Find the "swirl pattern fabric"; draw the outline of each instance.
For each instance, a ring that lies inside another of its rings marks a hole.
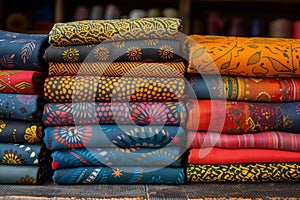
[[[104,148],[115,147],[126,148],[141,147],[145,148],[150,147],[163,147],[167,145],[170,146],[185,147],[186,137],[184,129],[180,126],[148,126],[116,125],[86,125],[84,126],[54,126],[44,128],[44,142],[49,150],[71,149],[87,147],[88,148]]]
[[[4,143],[0,143],[0,154],[1,164],[12,165],[37,165],[40,163],[40,159],[42,159],[45,155],[45,149],[41,146],[43,145],[29,144],[18,144]]]
[[[185,83],[183,78],[154,78],[116,77],[86,76],[57,76],[55,77],[47,77],[45,81],[44,94],[44,98],[49,102],[60,103],[83,102],[108,102],[106,101],[119,102],[133,101],[136,102],[152,102],[161,101],[165,102],[170,101],[175,101],[179,99],[183,99],[185,94]]]
[[[183,77],[185,73],[185,64],[182,62],[128,62],[85,62],[61,63],[57,63],[49,62],[49,76],[67,76],[82,75],[93,76],[97,75],[113,77],[156,77],[160,78],[165,77]]]
[[[124,61],[129,62],[173,62],[182,61],[184,56],[187,60],[187,53],[183,51],[182,42],[178,40],[149,39],[148,39],[143,40],[139,40],[113,41],[105,41],[99,44],[87,45],[81,45],[59,46],[61,47],[54,46],[50,46],[47,48],[44,56],[47,63],[51,62],[55,63],[86,62],[120,62]]]
[[[187,92],[197,97],[197,99],[223,99],[241,101],[264,102],[285,102],[300,101],[300,78],[295,78],[291,77],[287,78],[278,77],[274,78],[266,78],[252,77],[236,76],[198,75],[193,75],[191,74],[187,76],[188,83],[190,84],[192,91]]]
[[[97,102],[95,103],[87,102],[85,103],[49,103],[45,104],[42,120],[46,126],[69,125],[74,125],[76,120],[76,125],[91,124],[116,124],[114,123],[132,125],[137,124],[142,125],[146,125],[150,124],[155,125],[182,125],[185,123],[186,115],[186,111],[184,103],[180,102],[132,102],[128,103],[120,102]]]
[[[194,164],[224,164],[247,163],[266,163],[287,162],[293,162],[300,163],[300,152],[287,151],[270,149],[229,149],[219,148],[214,147],[214,148],[194,148],[189,151],[188,162]]]
[[[42,56],[46,49],[49,45],[47,41],[48,39],[48,34],[36,34],[18,33],[6,31],[0,31],[0,69],[13,70],[28,70],[43,71],[47,71],[46,64]]]
[[[191,35],[190,38],[190,63],[187,72],[190,73],[213,74],[247,76],[260,77],[300,77],[300,65],[298,53],[300,46],[300,41],[296,39],[280,38],[275,38],[235,37],[231,36],[227,37],[223,36],[213,36]]]
[[[187,102],[188,119],[185,127],[189,130],[212,131],[235,134],[246,133],[252,133],[265,131],[269,131],[300,132],[300,120],[299,116],[300,112],[300,102],[274,103],[267,103],[247,102],[235,101],[213,100],[192,100],[192,99]]]
[[[41,100],[43,98],[39,95],[32,94],[34,95],[26,94],[28,95],[22,94],[12,94],[0,93],[0,118],[13,119],[28,121],[37,121],[41,119],[42,115],[42,109]]]
[[[222,133],[193,131],[187,131],[187,144],[189,144],[188,148],[201,148],[214,147],[230,149],[234,148],[239,149],[243,148],[266,149],[274,149],[290,151],[300,151],[300,134],[285,132],[274,131],[266,132],[262,132],[251,134],[252,133],[234,135]]]
[[[43,129],[42,122],[33,122],[17,120],[9,119],[0,119],[0,136],[1,134],[0,141],[2,143],[20,143],[22,144],[27,143],[31,144],[36,143],[42,143],[43,131]]]
[[[46,76],[46,73],[36,71],[24,70],[0,70],[0,92],[3,93],[25,94],[42,94],[43,90],[44,81]]]
[[[180,157],[183,152],[180,148],[172,147],[174,148],[95,148],[85,149],[85,148],[65,150],[56,151],[52,153],[52,160],[53,158],[52,167],[54,170],[66,168],[90,166],[112,166],[110,167],[122,166],[161,167],[168,166],[177,167],[181,167],[181,159]]]
[[[121,41],[141,39],[173,39],[177,33],[182,31],[182,23],[181,19],[175,18],[168,18],[157,17],[153,18],[131,19],[96,20],[86,20],[62,23],[55,23],[50,32],[49,33],[49,44],[53,46],[85,45],[86,44],[97,44],[109,39],[116,41]]]
[[[192,182],[299,182],[300,178],[300,167],[299,163],[252,163],[248,164],[246,163],[244,164],[238,164],[216,165],[200,165],[188,164],[187,166],[186,175],[187,181]]]
[[[159,169],[151,167],[122,167],[124,166],[116,168],[104,167],[86,167],[74,168],[55,170],[53,177],[54,183],[59,185],[80,184],[98,184],[102,183],[119,184],[124,184],[128,183],[133,184],[183,184],[185,177],[184,168],[177,168],[167,167]]]

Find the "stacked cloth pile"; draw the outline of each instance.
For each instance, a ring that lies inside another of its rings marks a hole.
[[[48,44],[47,41],[48,35],[33,35],[29,34],[0,31],[0,156],[1,160],[0,169],[0,183],[29,184],[38,184],[44,181],[50,169],[47,164],[47,155],[45,147],[42,140],[43,128],[41,119],[43,108],[43,86],[46,75],[46,65],[43,61],[43,55]]]
[[[251,182],[274,181],[299,181],[300,177],[300,134],[300,78],[299,80],[300,70],[299,54],[300,40],[273,38],[249,38],[191,35],[190,61],[187,78],[191,86],[190,94],[194,93],[197,98],[188,100],[187,104],[188,116],[186,127],[188,131],[187,140],[190,148],[187,169],[187,180],[194,182]]]
[[[182,57],[181,41],[177,35],[182,29],[181,20],[174,18],[145,18],[141,19],[91,20],[62,23],[56,23],[49,34],[49,46],[46,51],[45,58],[49,66],[49,72],[44,85],[44,97],[48,103],[44,106],[43,121],[46,126],[44,141],[48,149],[53,151],[52,155],[53,181],[57,184],[124,183],[150,183],[179,184],[183,183],[185,178],[184,167],[181,160],[181,155],[184,151],[186,139],[184,130],[182,126],[185,122],[186,112],[184,103],[185,87],[184,77],[185,67]]]

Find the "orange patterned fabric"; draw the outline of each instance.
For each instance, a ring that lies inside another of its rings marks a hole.
[[[300,40],[295,39],[273,38],[257,38],[214,36],[190,35],[190,62],[188,68],[188,73],[215,74],[248,76],[265,77],[281,77],[300,76],[300,64],[299,60]]]

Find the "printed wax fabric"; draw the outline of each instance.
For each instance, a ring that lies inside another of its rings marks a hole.
[[[121,77],[125,76],[134,77],[183,77],[185,73],[185,64],[182,62],[129,62],[87,62],[57,63],[49,62],[49,71],[48,76],[62,76],[85,75],[89,75],[93,76],[97,75],[100,76]]]
[[[37,143],[42,143],[43,131],[43,129],[42,122],[32,122],[19,120],[7,119],[0,119],[0,142],[3,143],[30,143],[28,144]]]
[[[53,46],[85,45],[86,44],[97,44],[109,39],[116,41],[123,41],[141,39],[174,39],[178,32],[182,32],[182,23],[181,19],[177,18],[153,17],[155,18],[127,19],[99,20],[86,20],[70,22],[60,23],[55,23],[50,32],[49,33],[49,44]]]
[[[43,92],[43,87],[45,78],[47,74],[42,72],[26,70],[0,70],[0,92],[3,93],[25,94],[42,94]]]
[[[282,150],[266,149],[229,149],[219,148],[213,147],[215,148],[196,148],[190,149],[188,158],[188,162],[194,164],[222,164],[245,163],[266,163],[287,162],[291,162],[300,163],[300,152],[286,151]]]
[[[60,103],[83,102],[95,102],[93,101],[102,102],[110,101],[115,102],[125,102],[129,101],[140,102],[175,101],[179,99],[183,99],[185,96],[185,82],[183,78],[161,78],[115,77],[87,76],[58,76],[54,77],[47,77],[45,81],[44,90],[44,98],[49,102]]]
[[[190,38],[190,63],[188,67],[188,73],[215,74],[244,76],[265,77],[291,77],[300,76],[300,65],[298,53],[298,50],[300,46],[300,41],[296,39],[280,38],[261,38],[251,37],[215,36],[191,35]]]
[[[41,119],[42,115],[42,106],[41,102],[42,98],[40,95],[30,94],[12,94],[0,93],[0,118],[13,119],[28,121],[36,121]]]
[[[294,132],[292,133],[300,132],[300,120],[299,116],[300,112],[300,102],[274,103],[243,102],[239,101],[210,100],[189,100],[187,103],[188,119],[185,127],[189,130],[211,131],[235,134],[242,133],[250,133],[268,131],[273,131]]]
[[[84,147],[89,148],[100,148],[119,147],[123,148],[134,147],[160,147],[171,146],[184,147],[186,142],[186,137],[184,129],[180,126],[144,126],[122,125],[86,125],[84,126],[56,126],[46,127],[44,130],[44,142],[46,145],[47,149],[53,150],[68,149],[80,148]]]
[[[0,183],[3,184],[12,184],[29,185],[33,185],[40,184],[48,178],[50,170],[45,166],[38,166],[18,165],[13,165],[15,166],[9,165],[0,165]]]
[[[182,57],[185,57],[187,60],[186,54],[181,46],[182,42],[179,40],[172,40],[150,39],[146,39],[144,40],[137,40],[115,41],[111,40],[105,41],[99,44],[87,45],[76,45],[59,47],[55,46],[50,46],[47,48],[44,56],[47,63],[48,62],[58,63],[81,62],[119,62],[123,61],[128,62],[173,62],[182,61]]]
[[[184,168],[163,167],[165,168],[145,167],[127,167],[121,166],[116,168],[104,167],[84,167],[74,168],[55,170],[54,172],[53,179],[54,183],[61,185],[64,184],[98,184],[102,183],[111,184],[124,184],[128,183],[133,184],[183,184],[185,179]]]
[[[43,71],[47,70],[45,62],[43,58],[43,55],[47,47],[49,46],[48,41],[48,34],[34,34],[18,33],[6,31],[0,31],[0,69],[13,70],[26,70]]]
[[[42,145],[32,144],[20,144],[4,143],[0,143],[0,154],[1,164],[12,165],[37,165],[39,164],[41,159],[44,159],[45,155],[45,150]]]
[[[283,102],[300,101],[300,78],[292,78],[294,77],[284,78],[280,77],[268,78],[251,77],[237,76],[199,75],[193,75],[189,74],[187,77],[188,82],[192,91],[188,91],[189,95],[193,95],[197,97],[197,99],[222,99],[242,101],[267,102]]]
[[[59,169],[89,166],[137,166],[160,167],[168,166],[177,167],[181,167],[181,160],[182,150],[178,147],[173,147],[171,148],[92,148],[86,149],[86,148],[66,150],[55,151],[51,154],[53,160],[52,164],[52,168],[55,170]]]
[[[243,164],[238,164],[216,165],[201,165],[187,164],[186,177],[188,182],[290,182],[294,181],[298,182],[300,179],[300,167],[299,163],[252,163],[248,164],[247,163]]]
[[[99,102],[93,103],[89,102],[81,103],[49,103],[45,104],[42,119],[46,126],[53,126],[74,125],[76,121],[76,125],[91,124],[121,124],[132,125],[136,124],[143,125],[182,125],[185,123],[186,115],[186,111],[184,103],[180,102],[132,102],[128,103],[120,102]]]
[[[266,149],[275,149],[291,151],[300,151],[300,134],[294,134],[296,133],[274,131],[254,133],[240,134],[235,135],[213,132],[187,131],[187,140],[188,148],[201,148],[214,147],[232,149],[234,148],[238,149],[243,148]]]

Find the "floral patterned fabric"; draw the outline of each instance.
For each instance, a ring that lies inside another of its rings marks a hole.
[[[83,45],[88,44],[97,44],[109,39],[116,41],[123,41],[141,39],[157,39],[161,38],[166,39],[174,39],[177,33],[182,31],[182,23],[181,19],[175,18],[166,18],[157,17],[153,18],[131,19],[96,20],[86,20],[70,22],[60,23],[56,23],[52,28],[49,34],[49,44],[55,46]]]
[[[6,31],[0,31],[0,69],[13,70],[25,70],[46,71],[47,67],[42,56],[43,56],[45,50],[49,45],[47,41],[48,39],[48,34],[34,34],[18,33]]]
[[[33,122],[17,120],[9,119],[0,119],[0,142],[3,143],[22,143],[20,144],[29,143],[31,144],[36,143],[42,143],[43,131],[43,129],[42,122]]]
[[[300,151],[300,134],[295,133],[274,131],[254,133],[240,134],[235,135],[222,133],[212,132],[191,131],[187,131],[187,144],[189,144],[188,148],[204,148],[211,147],[226,148],[230,149],[234,148],[239,149],[245,148],[264,149],[274,149],[292,151]]]
[[[186,172],[188,182],[295,182],[299,182],[300,178],[300,172],[299,174],[300,167],[299,163],[252,163],[248,164],[247,163],[243,164],[238,164],[216,165],[200,165],[188,164]]]
[[[44,81],[46,76],[46,73],[36,71],[24,70],[0,70],[0,92],[3,93],[25,94],[42,94],[43,90]]]
[[[49,76],[60,76],[89,75],[93,76],[96,75],[100,76],[119,77],[153,77],[157,78],[164,77],[172,77],[170,78],[179,77],[183,77],[185,73],[185,66],[184,62],[81,62],[73,62],[57,63],[49,62]]]
[[[119,184],[124,184],[128,183],[133,184],[183,184],[185,177],[184,169],[180,168],[166,167],[161,169],[148,167],[125,167],[121,166],[116,168],[104,167],[86,167],[74,168],[55,170],[53,177],[54,183],[61,185],[66,184],[98,184],[102,183]]]
[[[44,141],[48,149],[52,150],[69,149],[80,148],[84,147],[89,148],[100,148],[119,147],[124,148],[143,147],[163,147],[167,145],[170,146],[185,147],[186,138],[184,129],[180,126],[152,126],[112,125],[86,125],[84,126],[56,126],[46,127],[44,131],[45,134]]]
[[[52,168],[55,170],[65,168],[92,166],[137,166],[146,167],[144,166],[153,167],[162,167],[166,166],[179,167],[181,166],[181,160],[180,156],[183,153],[181,149],[177,147],[171,148],[91,148],[87,149],[83,148],[67,150],[62,150],[53,152],[52,155],[53,162],[52,163]]]
[[[39,95],[33,95],[27,94],[29,95],[21,94],[12,94],[0,93],[0,118],[10,119],[14,119],[28,121],[37,121],[41,119],[42,115],[42,107],[41,100],[43,98]]]
[[[47,48],[44,56],[47,63],[51,62],[55,63],[86,62],[119,62],[123,61],[130,62],[173,62],[182,61],[182,57],[187,55],[186,54],[181,46],[182,45],[181,41],[177,40],[150,39],[140,40],[113,41],[105,41],[99,44],[87,45],[73,45],[60,47],[54,46],[50,46]]]
[[[184,98],[185,86],[184,78],[149,78],[145,77],[141,78],[127,77],[112,77],[90,76],[56,76],[46,78],[45,82],[44,97],[48,102],[70,103],[73,102],[95,102],[93,101],[102,102],[110,101],[115,102],[124,102],[128,101],[141,102],[174,101]]]
[[[289,162],[300,163],[300,152],[287,151],[270,149],[228,149],[213,147],[215,148],[196,148],[190,149],[188,158],[188,162],[194,164],[225,164],[246,163],[268,163],[285,162]]]
[[[67,125],[74,125],[76,120],[76,125],[91,124],[116,124],[114,123],[132,125],[137,124],[142,125],[146,125],[150,124],[155,125],[183,125],[185,122],[186,114],[185,105],[181,102],[132,102],[128,103],[120,102],[100,102],[92,103],[87,102],[83,103],[49,103],[45,104],[42,120],[46,126]]]
[[[299,116],[300,112],[300,102],[276,103],[269,103],[247,102],[235,101],[213,100],[194,100],[190,99],[187,103],[188,120],[186,126],[187,130],[213,131],[236,134],[269,131],[300,132],[300,120]]]
[[[186,76],[191,87],[192,91],[188,91],[190,98],[192,94],[198,98],[196,99],[222,99],[242,101],[263,102],[283,102],[300,101],[300,78],[295,78],[291,77],[287,78],[278,77],[274,78],[263,78],[253,77],[235,76],[199,75],[191,75]]]
[[[265,77],[300,77],[300,65],[298,52],[300,45],[300,41],[296,39],[280,38],[274,38],[236,37],[193,35],[191,35],[189,39],[190,51],[188,73],[215,74],[244,76]]]

